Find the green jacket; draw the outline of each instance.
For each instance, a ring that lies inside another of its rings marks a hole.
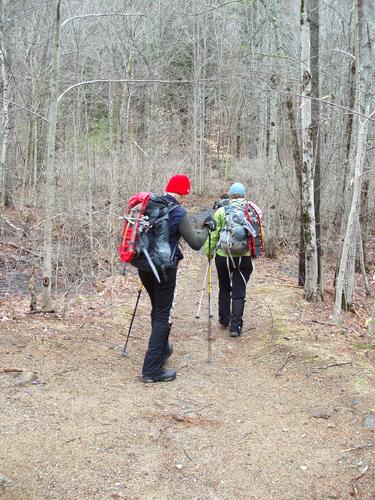
[[[219,248],[216,248],[219,241],[220,234],[221,230],[225,227],[225,212],[224,207],[220,207],[214,214],[214,218],[216,222],[216,230],[211,232],[211,254],[216,253],[221,256],[228,257],[228,254]],[[247,201],[243,199],[235,199],[230,201],[230,205],[237,205],[241,206],[246,205]],[[209,238],[207,238],[204,247],[205,254],[208,256],[210,252],[209,245]],[[249,250],[245,255],[250,256]]]

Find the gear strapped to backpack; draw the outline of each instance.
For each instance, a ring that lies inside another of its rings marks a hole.
[[[262,236],[261,217],[260,211],[256,205],[251,202],[243,203],[235,202],[223,207],[224,209],[225,225],[220,234],[218,246],[231,257],[243,256],[249,251],[252,258],[256,258],[262,255],[264,251],[264,245]]]
[[[122,262],[129,263],[139,269],[145,271],[152,271],[159,283],[161,282],[160,273],[164,278],[166,269],[171,268],[176,266],[175,252],[176,247],[172,253],[169,241],[169,215],[178,205],[152,193],[140,192],[130,198],[124,217],[125,221],[122,236],[122,241],[119,248],[120,258]]]

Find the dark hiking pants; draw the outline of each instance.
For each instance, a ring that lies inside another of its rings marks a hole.
[[[142,374],[146,376],[152,376],[160,374],[162,370],[162,364],[168,358],[169,352],[168,341],[171,325],[170,315],[174,297],[177,269],[167,269],[166,274],[167,280],[158,283],[153,273],[139,270],[139,275],[142,282],[150,297],[152,307],[151,314],[151,334],[149,339],[148,348],[144,360]]]
[[[237,332],[241,333],[246,292],[246,286],[253,269],[251,256],[233,257],[234,265],[230,258],[216,255],[215,260],[218,275],[219,285],[219,322],[225,326],[229,326],[230,332]]]

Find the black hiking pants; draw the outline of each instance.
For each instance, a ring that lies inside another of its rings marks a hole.
[[[244,310],[244,306],[246,294],[246,286],[253,269],[251,256],[233,257],[234,265],[230,258],[216,255],[215,260],[218,275],[219,285],[219,322],[225,326],[229,326],[230,331],[241,333],[243,321],[242,319]]]
[[[139,276],[150,298],[152,307],[151,314],[151,334],[149,339],[148,348],[144,360],[142,372],[143,376],[150,376],[159,375],[162,370],[162,365],[170,355],[169,351],[168,340],[171,327],[171,320],[170,316],[173,303],[176,284],[176,280],[177,268],[166,270],[166,280],[158,283],[153,273],[139,270]]]

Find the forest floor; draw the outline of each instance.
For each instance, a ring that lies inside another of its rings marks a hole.
[[[99,283],[97,293],[59,302],[59,314],[28,314],[28,297],[10,296],[0,299],[0,497],[6,499],[283,499],[375,499],[375,345],[364,345],[365,316],[359,309],[356,314],[344,314],[341,327],[332,327],[327,320],[332,307],[332,294],[328,291],[325,303],[309,304],[303,300],[302,290],[295,286],[295,273],[288,260],[259,260],[248,287],[243,336],[235,340],[217,326],[216,314],[212,321],[212,363],[208,365],[206,296],[200,320],[195,317],[206,264],[205,258],[188,251],[180,267],[172,337],[175,349],[169,364],[178,370],[177,380],[168,383],[142,384],[140,372],[149,333],[149,302],[146,294],[142,294],[126,358],[121,353],[137,294],[138,282],[134,272]],[[217,281],[213,271],[213,304],[216,313]]]

